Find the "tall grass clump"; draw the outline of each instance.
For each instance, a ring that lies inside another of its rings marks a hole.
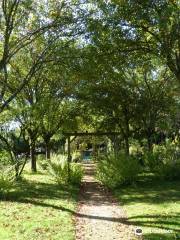
[[[121,185],[127,185],[133,183],[136,179],[137,176],[140,171],[140,165],[135,157],[131,156],[127,156],[127,155],[123,153],[119,153],[117,154],[111,154],[107,156],[102,157],[98,162],[97,167],[97,179],[99,180],[105,185],[110,188],[115,188]]]
[[[60,185],[65,184],[69,184],[78,185],[80,184],[83,177],[83,170],[81,165],[76,163],[70,163],[69,168],[68,170],[68,165],[67,156],[65,155],[59,155],[53,154],[55,155],[52,155],[51,159],[48,163],[48,170],[51,176],[52,176],[56,183]]]

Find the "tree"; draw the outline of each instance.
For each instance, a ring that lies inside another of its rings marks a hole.
[[[55,42],[61,38],[67,38],[72,39],[76,38],[73,36],[77,35],[80,28],[74,25],[79,21],[78,17],[72,14],[79,6],[77,1],[70,3],[52,1],[49,4],[45,1],[33,1],[5,0],[1,0],[0,10],[1,14],[0,19],[1,26],[0,31],[0,76],[1,80],[0,91],[0,112],[2,112],[16,97],[31,80],[34,75],[40,70],[44,63],[46,57],[50,55],[51,51],[54,47]],[[13,66],[23,54],[29,54],[28,49],[33,49],[37,42],[42,41],[43,37],[45,41],[41,45],[39,52],[29,66],[28,70],[23,78],[19,78],[15,85],[16,89],[11,89],[12,82],[11,73],[11,69]]]
[[[84,58],[79,73],[80,73],[79,82],[76,87],[77,93],[77,98],[80,98],[89,108],[94,109],[100,120],[99,129],[105,129],[111,131],[120,131],[121,133],[120,139],[112,139],[114,143],[115,148],[119,150],[120,145],[120,141],[124,141],[126,153],[129,154],[130,139],[134,137],[141,140],[147,138],[149,150],[152,150],[152,145],[155,141],[153,138],[161,124],[164,117],[169,116],[169,113],[174,103],[174,92],[176,89],[176,84],[171,84],[174,80],[171,72],[159,61],[155,57],[151,60],[146,56],[142,57],[142,60],[138,59],[136,54],[130,56],[126,58],[122,57],[120,62],[117,61],[117,56],[115,53],[107,57],[106,53],[99,55],[99,42],[95,42],[84,49],[87,58]]]
[[[92,41],[95,42],[99,49],[99,53],[108,56],[112,54],[116,55],[117,59],[121,60],[124,55],[136,54],[137,59],[145,55],[154,58],[154,56],[162,62],[167,65],[180,84],[180,26],[179,1],[168,1],[164,0],[154,1],[136,1],[132,0],[128,1],[121,1],[113,0],[111,1],[99,1],[95,3],[97,11],[102,13],[94,16],[99,16],[90,19],[88,23],[89,25],[89,30]]]
[[[157,66],[143,66],[143,68],[138,69],[138,71],[133,72],[132,77],[133,81],[135,81],[136,98],[136,102],[134,120],[132,124],[135,133],[134,137],[141,141],[145,138],[147,139],[148,149],[150,152],[154,143],[157,143],[157,139],[158,134],[165,132],[163,127],[165,120],[170,117],[170,113],[172,113],[172,108],[175,104],[174,91],[174,87],[170,84],[168,71],[164,68],[157,68]]]
[[[85,59],[84,66],[82,64],[82,80],[80,77],[79,85],[77,85],[77,97],[85,101],[88,107],[96,110],[96,114],[100,117],[101,121],[101,125],[100,127],[110,131],[120,131],[125,144],[126,153],[129,154],[129,138],[131,134],[129,128],[131,119],[133,118],[134,112],[134,100],[133,83],[131,79],[127,79],[125,72],[126,70],[125,66],[118,65],[114,66],[114,56],[111,56],[108,60],[106,56],[104,57],[99,57],[98,52],[95,51],[95,47],[93,45],[94,54],[89,60]],[[90,49],[85,49],[87,50],[86,54],[92,54]],[[115,140],[116,149],[120,147],[117,146],[117,137]],[[85,67],[86,65],[86,69],[84,72]]]

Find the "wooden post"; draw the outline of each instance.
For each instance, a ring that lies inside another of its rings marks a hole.
[[[68,160],[67,158],[68,162],[68,183],[70,180],[70,167],[71,155],[70,142],[70,136],[68,136]]]

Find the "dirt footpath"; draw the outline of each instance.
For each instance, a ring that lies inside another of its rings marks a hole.
[[[95,181],[94,175],[95,167],[93,164],[85,164],[85,175],[82,186],[80,194],[79,205],[75,220],[76,226],[76,240],[126,240],[130,240],[134,239],[132,227],[128,225],[127,220],[125,214],[123,210],[108,191],[103,188],[99,183]]]

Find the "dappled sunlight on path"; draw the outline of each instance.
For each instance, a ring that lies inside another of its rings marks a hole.
[[[83,182],[80,194],[79,205],[78,211],[75,219],[76,227],[76,240],[118,240],[120,239],[125,240],[132,239],[133,231],[132,227],[128,224],[123,208],[119,206],[116,200],[112,197],[111,193],[107,190],[95,180],[94,176],[95,168],[95,164],[84,164],[85,172],[86,173]]]

